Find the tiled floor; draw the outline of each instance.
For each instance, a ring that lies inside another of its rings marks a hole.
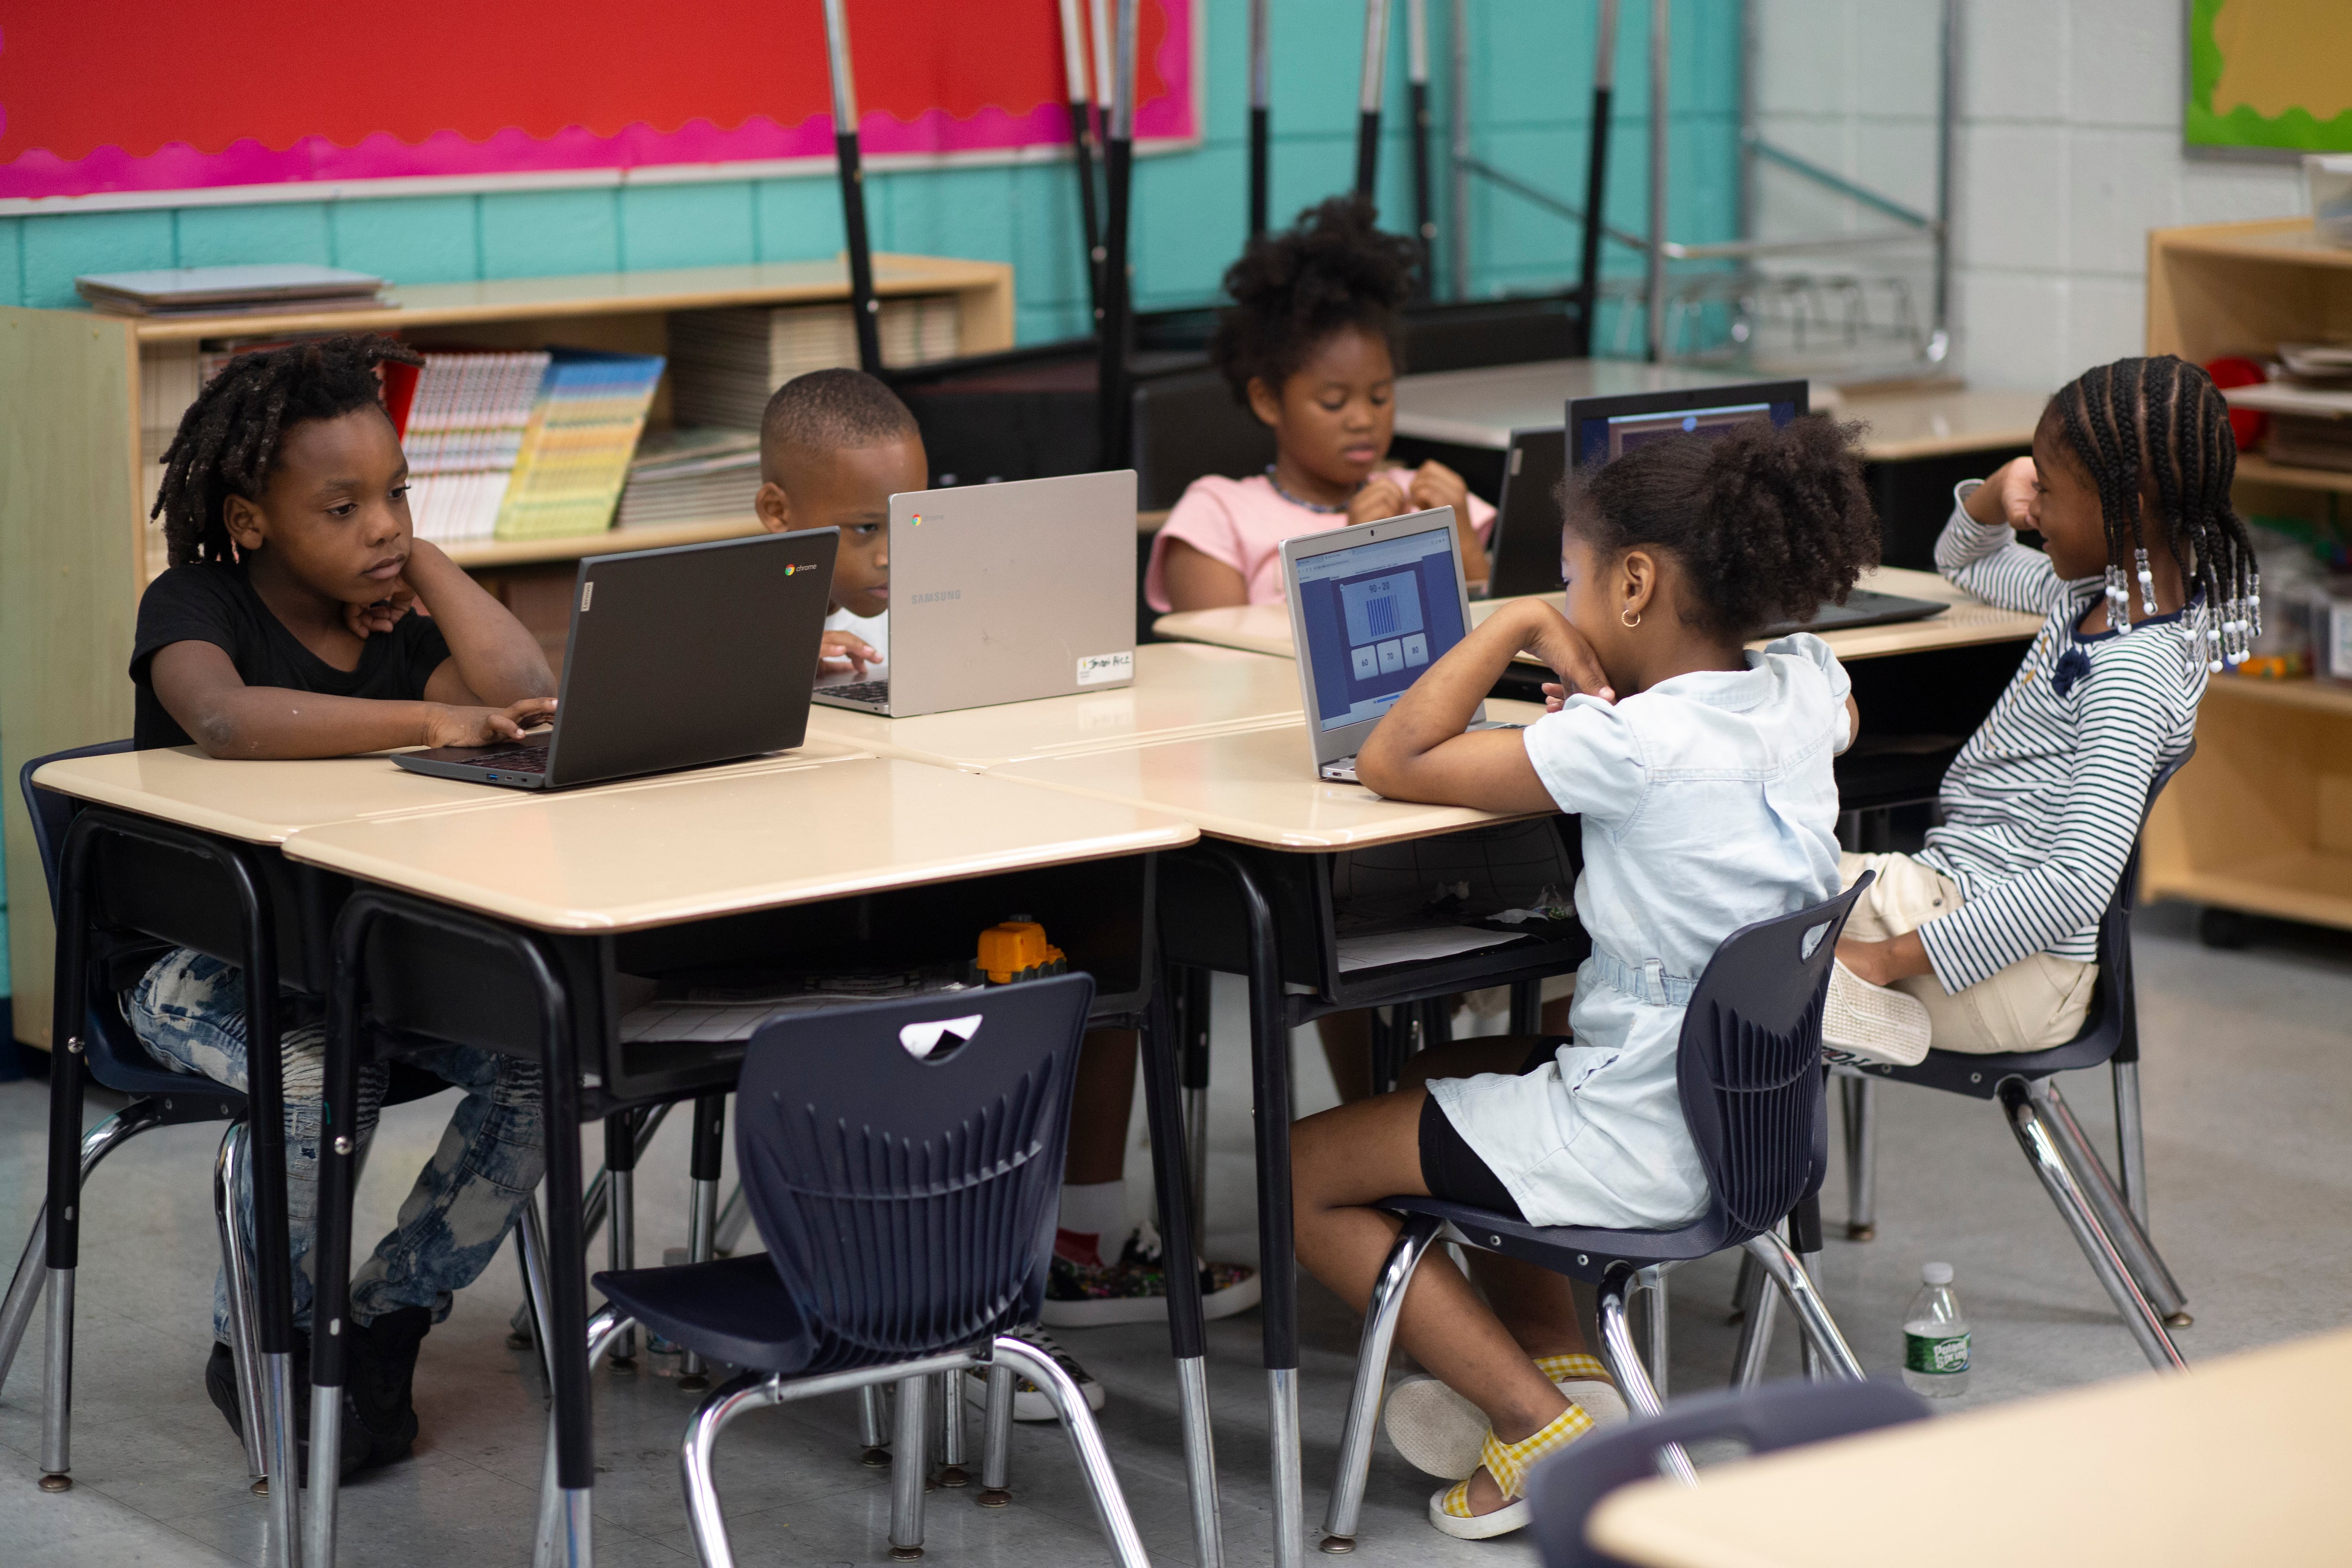
[[[2340,1217],[2352,1210],[2351,946],[2336,937],[2273,926],[2248,953],[2215,953],[2195,944],[2185,910],[2158,908],[2139,918],[2147,1113],[2156,1233],[2198,1319],[2179,1340],[2193,1361],[2352,1321],[2352,1258]],[[104,1166],[89,1191],[81,1276],[73,1491],[37,1491],[39,1319],[0,1397],[0,1559],[11,1567],[258,1563],[263,1503],[247,1492],[239,1449],[201,1390],[214,1255],[206,1131],[178,1128],[137,1140]],[[1912,1089],[1884,1092],[1879,1238],[1867,1246],[1831,1241],[1822,1282],[1847,1335],[1874,1372],[1895,1366],[1901,1313],[1924,1259],[1949,1259],[1974,1330],[1978,1370],[1968,1405],[2137,1372],[2143,1363],[1992,1108]],[[348,1488],[342,1508],[345,1565],[446,1565],[527,1562],[545,1424],[539,1373],[504,1342],[515,1270],[502,1260],[425,1344],[417,1387],[425,1433],[413,1460]],[[849,1404],[842,1399],[745,1417],[722,1442],[720,1475],[737,1552],[744,1564],[872,1563],[887,1560],[887,1474],[859,1466]],[[597,1553],[603,1564],[672,1563],[692,1557],[677,1478],[677,1443],[693,1400],[650,1358],[637,1373],[598,1374]],[[1107,1432],[1150,1551],[1167,1564],[1192,1560],[1164,1330],[1140,1327],[1066,1333],[1066,1342],[1110,1386]],[[931,1493],[928,1548],[933,1562],[1028,1568],[1103,1561],[1106,1554],[1057,1428],[1022,1427],[1015,1441],[1013,1508],[983,1512],[967,1490]],[[1213,1326],[1211,1361],[1226,1542],[1232,1562],[1264,1563],[1269,1552],[1265,1430],[1254,1314]],[[1237,993],[1220,988],[1212,1180],[1213,1234],[1222,1255],[1244,1257],[1252,1244],[1245,1041]],[[1531,1562],[1524,1541],[1462,1544],[1436,1536],[1420,1518],[1431,1483],[1381,1448],[1359,1552],[1367,1563]],[[1355,1318],[1310,1284],[1306,1289],[1304,1400],[1310,1523],[1320,1520],[1354,1347]],[[1717,1259],[1675,1276],[1673,1381],[1683,1393],[1721,1384],[1736,1337],[1723,1317],[1733,1268]],[[10,1260],[39,1201],[45,1103],[40,1084],[0,1085],[0,1219]],[[447,1113],[445,1099],[389,1112],[362,1194],[363,1235],[383,1228]],[[683,1241],[686,1133],[667,1128],[640,1178],[641,1257]],[[2110,1124],[2103,1074],[2067,1087],[2095,1137]],[[1329,1086],[1311,1046],[1298,1052],[1304,1108],[1329,1102]],[[1843,1177],[1833,1172],[1825,1202],[1842,1213]],[[1794,1371],[1785,1331],[1777,1361]]]

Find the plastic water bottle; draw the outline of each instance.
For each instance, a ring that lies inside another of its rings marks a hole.
[[[1953,1397],[1967,1390],[1970,1363],[1970,1333],[1950,1285],[1955,1273],[1948,1263],[1928,1262],[1921,1269],[1923,1287],[1907,1308],[1904,1327],[1905,1340],[1904,1380],[1915,1392],[1932,1397]]]

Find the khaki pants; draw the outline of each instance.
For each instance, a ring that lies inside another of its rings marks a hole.
[[[1948,994],[1933,974],[1895,981],[1895,987],[1917,998],[1929,1011],[1933,1048],[1969,1054],[2019,1053],[2052,1048],[2074,1039],[2083,1026],[2095,983],[2097,965],[2036,952],[1976,984]],[[1841,855],[1841,887],[1849,889],[1865,869],[1877,873],[1877,879],[1854,906],[1844,931],[1845,937],[1874,942],[1890,940],[1961,907],[1962,894],[1956,883],[1906,854]]]

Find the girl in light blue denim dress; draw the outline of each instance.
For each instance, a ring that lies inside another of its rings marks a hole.
[[[1830,900],[1840,890],[1833,756],[1853,742],[1857,721],[1845,673],[1820,638],[1801,633],[1749,648],[1761,627],[1807,617],[1877,561],[1878,535],[1848,430],[1811,418],[1655,440],[1562,485],[1564,615],[1538,598],[1507,603],[1420,679],[1365,744],[1358,775],[1381,795],[1510,812],[1565,811],[1580,816],[1584,860],[1575,903],[1593,952],[1579,971],[1569,1037],[1473,1040],[1419,1057],[1397,1092],[1308,1118],[1294,1132],[1297,1254],[1310,1272],[1360,1309],[1400,1225],[1370,1205],[1393,1193],[1426,1193],[1543,1224],[1653,1230],[1689,1222],[1707,1206],[1706,1181],[1677,1098],[1677,1040],[1692,986],[1722,941],[1740,927]],[[1503,1534],[1527,1522],[1523,1479],[1530,1465],[1625,1412],[1601,1363],[1586,1351],[1566,1280],[1528,1264],[1476,1254],[1478,1290],[1443,1256],[1425,1260],[1406,1296],[1399,1339],[1433,1376],[1405,1381],[1388,1397],[1388,1431],[1404,1458],[1456,1484],[1430,1499],[1432,1524],[1463,1539]],[[1464,731],[1473,709],[1523,648],[1559,673],[1543,718],[1523,731]]]

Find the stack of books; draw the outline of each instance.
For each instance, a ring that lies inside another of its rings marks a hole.
[[[499,540],[548,539],[599,532],[610,528],[664,363],[664,357],[558,348],[551,351],[493,531]]]
[[[858,364],[856,335],[849,305],[836,304],[674,312],[670,318],[668,346],[673,373],[673,409],[679,424],[754,429],[760,425],[769,395],[787,381],[812,371]],[[954,358],[960,348],[960,309],[956,297],[945,294],[881,300],[877,324],[885,363],[903,367]]]
[[[76,290],[97,310],[111,314],[154,318],[249,314],[310,314],[382,308],[383,279],[356,271],[308,264],[264,264],[87,275],[75,278]]]
[[[619,529],[676,523],[751,518],[760,484],[759,437],[756,431],[697,427],[647,433],[639,444],[620,500],[616,525]]]
[[[2268,431],[2263,448],[2265,456],[2280,464],[2352,471],[2352,343],[2279,343],[2269,381],[2227,389],[2225,395],[2233,407],[2257,410],[2268,416]]]
[[[416,536],[444,544],[492,537],[551,357],[547,351],[434,350],[425,351],[422,368],[389,362],[383,366],[386,401],[410,464],[410,513]]]

